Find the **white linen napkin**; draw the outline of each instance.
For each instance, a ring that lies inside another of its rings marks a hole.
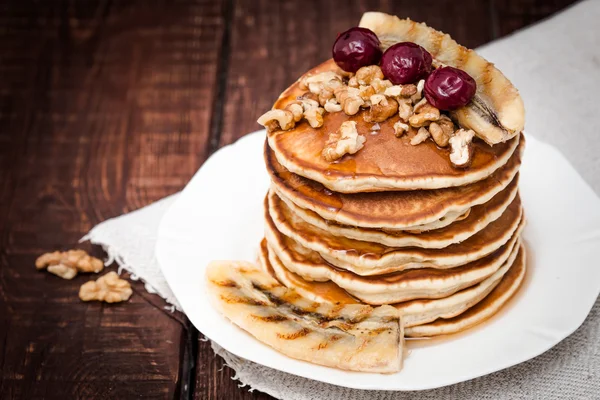
[[[525,101],[527,112],[527,129],[541,139],[552,144],[564,153],[596,192],[600,194],[600,137],[596,127],[595,112],[599,105],[600,77],[600,1],[587,0],[548,20],[503,39],[493,42],[479,49],[481,54],[489,60],[494,61],[519,89]],[[339,387],[280,372],[242,359],[224,350],[213,342],[212,347],[236,372],[235,378],[251,390],[257,389],[280,399],[293,400],[331,400],[343,398],[347,400],[380,400],[456,398],[465,399],[514,399],[529,398],[562,399],[568,398],[587,399],[598,398],[600,391],[600,300],[598,300],[583,326],[567,339],[541,356],[515,367],[473,380],[443,388],[415,393],[376,391],[364,391]],[[111,260],[115,260],[121,267],[145,282],[148,291],[159,295],[176,308],[181,309],[165,280],[154,256],[158,225],[164,213],[176,198],[176,194],[134,212],[98,224],[84,239],[103,246]]]

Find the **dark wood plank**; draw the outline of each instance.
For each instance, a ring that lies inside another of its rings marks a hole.
[[[145,292],[141,284],[134,284],[135,294],[127,304],[113,305],[80,302],[77,296],[79,286],[90,278],[82,275],[68,282],[47,273],[34,271],[34,258],[45,251],[76,247],[78,239],[97,223],[147,204],[183,188],[208,153],[207,143],[223,28],[223,3],[209,0],[187,1],[100,1],[10,2],[0,5],[0,187],[0,398],[174,398],[190,389],[182,365],[190,340],[189,325],[183,317],[166,314],[162,300]]]
[[[497,35],[501,37],[509,34],[517,30],[546,18],[576,2],[572,0],[491,0],[491,7],[493,22],[496,27]]]
[[[343,7],[337,1],[295,1],[275,2],[266,0],[256,1],[234,0],[227,52],[230,56],[225,60],[227,83],[222,98],[218,99],[223,111],[217,116],[222,118],[219,145],[230,144],[242,135],[260,128],[256,121],[257,117],[270,108],[273,102],[282,91],[306,70],[330,57],[330,50],[337,33],[357,24],[363,12],[370,10],[378,10],[424,22],[433,27],[448,33],[459,42],[469,47],[475,47],[488,42],[499,35],[504,35],[538,20],[563,7],[569,0],[557,0],[547,7],[543,1],[528,0],[452,1],[379,1],[373,0],[344,2]],[[224,368],[222,359],[215,360],[209,344],[200,341],[199,347],[195,399],[269,399],[273,397],[257,392],[249,393],[246,388],[237,388],[237,382],[230,380],[235,373],[228,368]]]

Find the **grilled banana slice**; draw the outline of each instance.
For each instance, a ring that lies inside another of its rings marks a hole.
[[[258,267],[246,262],[222,261],[212,263],[207,267],[206,276],[209,296],[214,307],[234,323],[262,342],[290,357],[326,366],[353,371],[385,373],[392,373],[401,370],[403,358],[403,329],[398,311],[392,306],[374,307],[356,304],[338,304],[314,302],[299,295],[295,290],[286,288]]]
[[[452,115],[462,128],[471,129],[482,139],[491,145],[506,141],[514,137],[523,130],[525,119],[524,105],[518,91],[506,77],[491,63],[487,61],[475,52],[458,44],[448,35],[429,27],[422,23],[417,23],[408,19],[401,20],[397,17],[377,12],[367,12],[362,17],[359,26],[370,29],[376,33],[385,49],[398,42],[408,41],[416,43],[427,49],[436,60],[447,65],[462,69],[475,79],[477,86],[477,92],[470,104],[453,111]]]

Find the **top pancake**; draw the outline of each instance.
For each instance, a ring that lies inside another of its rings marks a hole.
[[[363,120],[364,110],[353,116],[348,116],[343,112],[325,113],[323,127],[313,128],[305,121],[301,121],[291,130],[269,132],[268,142],[279,162],[290,171],[323,184],[327,188],[342,193],[351,193],[396,190],[432,189],[466,185],[484,179],[506,163],[518,145],[519,136],[506,142],[491,146],[478,139],[473,142],[474,149],[471,166],[466,169],[453,168],[449,158],[449,148],[439,148],[431,139],[415,146],[411,145],[409,134],[396,139],[392,125],[400,119],[397,115],[379,124],[380,130],[373,131],[373,123],[368,123]],[[366,142],[363,148],[353,155],[347,154],[337,162],[329,163],[320,155],[331,132],[335,132],[344,121],[356,121],[358,133],[366,137]],[[273,107],[283,109],[289,103],[306,92],[299,87],[299,81],[285,90]],[[333,61],[329,60],[307,73],[312,74],[337,68]]]
[[[518,173],[525,140],[521,138],[518,147],[506,165],[484,180],[463,186],[442,189],[348,194],[332,192],[316,182],[302,177],[287,170],[280,164],[269,146],[265,144],[265,162],[272,179],[272,187],[280,197],[290,200],[299,207],[313,211],[323,218],[340,224],[370,228],[380,228],[400,230],[412,230],[416,227],[444,219],[453,213],[459,216],[474,206],[486,203],[509,185]]]

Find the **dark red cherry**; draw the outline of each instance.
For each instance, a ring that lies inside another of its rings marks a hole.
[[[356,72],[359,68],[369,65],[378,64],[381,57],[382,52],[380,48],[380,42],[376,34],[372,31],[366,28],[354,27],[338,35],[338,36],[332,48],[332,56],[337,65],[345,71],[350,72]]]
[[[381,66],[384,76],[394,84],[403,84],[414,83],[421,79],[425,78],[432,70],[432,57],[429,52],[417,44],[410,42],[402,42],[389,47],[384,53],[381,60]]]
[[[427,101],[435,107],[442,110],[452,110],[466,105],[472,98],[476,91],[476,82],[471,76],[462,70],[451,67],[441,67],[431,73],[425,82],[424,91]]]

